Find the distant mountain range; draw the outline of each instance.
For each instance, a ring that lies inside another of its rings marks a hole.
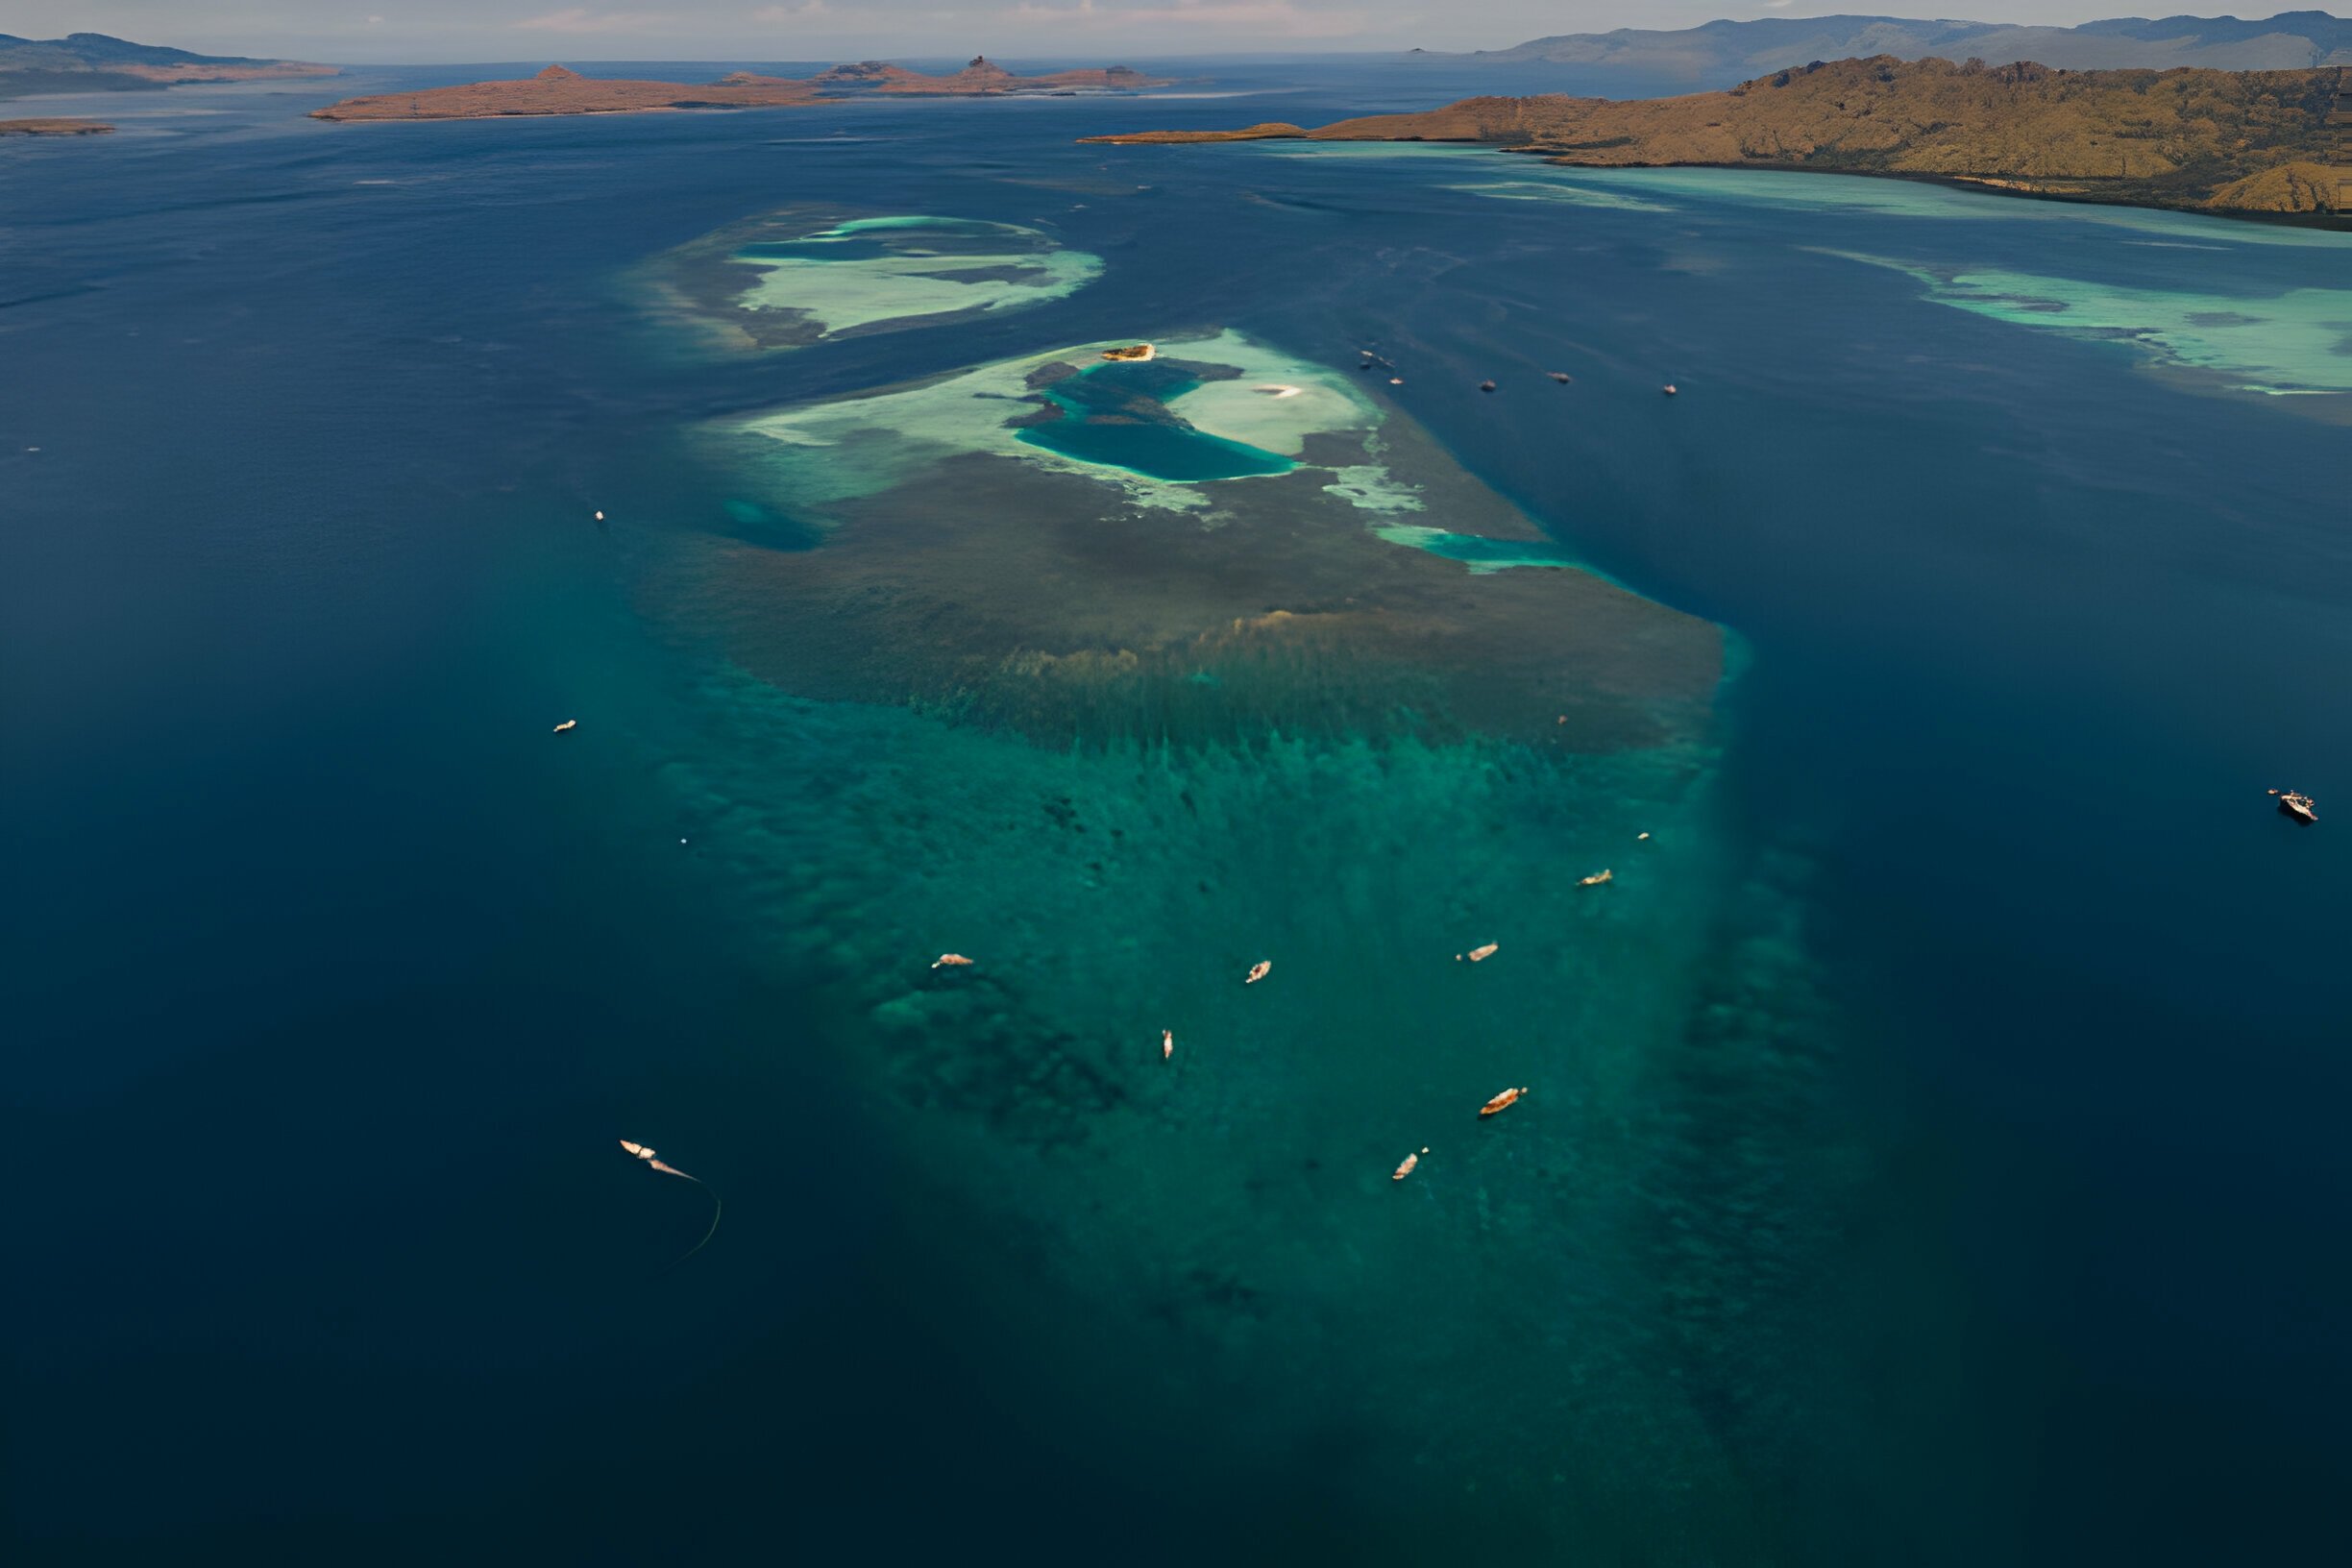
[[[181,84],[338,75],[335,67],[290,61],[208,56],[167,47],[143,45],[94,33],[76,33],[60,39],[37,40],[0,34],[0,98],[40,93],[159,88]]]
[[[1680,84],[1684,90],[1711,90],[1809,62],[1887,56],[1907,60],[1938,57],[1960,62],[1973,57],[1995,65],[2025,61],[2070,70],[2193,66],[2236,70],[2302,69],[2325,65],[2352,65],[2352,21],[2322,12],[2301,10],[2260,20],[2182,16],[2097,21],[2071,28],[1862,15],[1722,20],[1680,31],[1633,30],[1541,37],[1507,49],[1442,58],[1503,64],[1574,66],[1585,85],[1616,72],[1647,92],[1660,84]]]

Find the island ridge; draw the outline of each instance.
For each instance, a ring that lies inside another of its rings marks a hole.
[[[2070,72],[2024,62],[1999,67],[1883,57],[1804,65],[1718,92],[1627,102],[1556,95],[1467,98],[1433,110],[1345,119],[1311,131],[1280,122],[1225,132],[1157,132],[1082,138],[1130,144],[1284,138],[1482,143],[1549,157],[1554,163],[1582,166],[1706,165],[1881,174],[1973,183],[2007,190],[2109,203],[2234,213],[2352,214],[2352,164],[2335,132],[2352,120],[2352,68],[2242,72],[2199,69]]]

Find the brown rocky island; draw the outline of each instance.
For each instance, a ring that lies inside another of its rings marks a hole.
[[[1968,182],[2034,195],[2230,213],[2308,213],[2352,220],[2352,160],[2336,144],[2336,127],[2352,123],[2352,68],[2241,72],[2196,69],[2068,72],[2026,62],[2000,67],[1881,57],[1796,67],[1719,92],[1629,102],[1556,95],[1470,98],[1429,111],[1351,118],[1311,130],[1277,123],[1221,132],[1150,132],[1084,139],[1137,144],[1277,139],[1468,142],[1548,156],[1554,163],[1589,167],[1691,165],[1781,168]]]
[[[929,76],[878,61],[834,66],[813,78],[782,78],[737,71],[709,84],[589,78],[557,63],[523,80],[487,82],[348,99],[312,111],[312,117],[336,121],[424,120],[800,106],[870,94],[903,96],[977,96],[1125,90],[1166,85],[1122,66],[1021,77],[978,57],[962,70],[947,76]]]
[[[26,118],[22,119],[0,119],[0,135],[86,135],[112,133],[115,128],[108,123],[85,119],[63,118]]]

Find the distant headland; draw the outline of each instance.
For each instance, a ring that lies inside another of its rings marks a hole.
[[[312,117],[337,121],[377,121],[640,112],[697,109],[785,107],[871,95],[972,97],[1127,91],[1168,85],[1124,66],[1019,76],[978,56],[956,73],[934,76],[877,61],[836,65],[811,78],[784,78],[737,71],[706,85],[591,78],[555,64],[527,79],[487,82],[348,99],[312,111]]]
[[[0,34],[0,98],[37,93],[157,89],[178,85],[322,77],[339,74],[337,67],[296,61],[208,56],[172,48],[138,44],[96,33],[77,33],[59,39],[37,40]]]
[[[1235,131],[1141,133],[1083,138],[1109,143],[1181,143],[1279,138],[1482,143],[1580,166],[1729,166],[1874,174],[1969,183],[2021,194],[2233,214],[2301,214],[2352,221],[2352,67],[2243,72],[2199,69],[2068,72],[2026,62],[1999,67],[1880,57],[1799,66],[1719,92],[1632,101],[1556,96],[1467,98],[1433,110],[1345,119],[1314,130],[1275,122]]]

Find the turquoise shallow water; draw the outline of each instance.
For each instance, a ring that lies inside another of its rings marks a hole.
[[[1020,440],[1078,460],[1119,468],[1156,479],[1173,481],[1213,480],[1287,472],[1296,465],[1280,454],[1204,432],[1168,415],[1167,420],[1139,419],[1122,409],[1136,396],[1148,397],[1158,414],[1166,415],[1165,403],[1200,386],[1190,376],[1165,380],[1147,390],[1121,365],[1088,369],[1055,385],[1045,396],[1066,418],[1022,430]]]
[[[2335,321],[2342,238],[1869,182],[1580,174],[1463,151],[1078,148],[1138,113],[1121,103],[856,104],[817,128],[788,112],[366,129],[301,121],[299,95],[202,89],[87,145],[12,148],[0,542],[13,1131],[28,1178],[8,1506],[36,1560],[851,1559],[1958,1564],[2322,1557],[2335,1536],[2343,1442],[2341,1053],[2342,841],[2282,823],[2261,790],[2352,776],[2340,694],[2352,590],[2325,354],[2281,325]],[[1055,574],[1118,537],[1094,577],[1180,593],[1213,544],[1258,576],[1249,616],[1349,614],[1345,584],[1308,605],[1257,493],[1319,476],[1335,431],[1360,445],[1313,495],[1346,514],[1352,561],[1451,556],[1480,592],[1558,591],[1583,564],[1656,600],[1607,669],[1524,670],[1491,643],[1413,654],[1543,699],[1533,734],[1443,727],[1428,689],[1367,717],[1360,663],[1280,642],[1180,692],[1042,679],[1053,659],[1116,675],[1126,647]],[[792,205],[926,222],[1101,273],[1012,307],[848,317],[882,300],[861,238],[833,268],[843,329],[777,354],[685,353],[681,307],[647,285],[668,256]],[[1151,479],[1116,445],[1063,455],[1017,438],[1037,366],[1141,337],[1208,344],[1242,376],[1161,394],[1197,434],[1277,455],[1288,473]],[[811,695],[820,672],[880,692],[1003,606],[996,691],[1038,676],[1026,725],[977,703]],[[1251,116],[1315,121],[1437,80],[1334,66],[1311,83],[1270,73]],[[1653,705],[1699,618],[1730,628],[1713,714],[1549,726]],[[719,1236],[682,1270],[703,1196],[621,1156],[615,1138],[648,1140],[726,1199]],[[880,521],[906,526],[838,596],[775,597]],[[1150,106],[1154,120],[1230,121],[1230,99]],[[1501,493],[1539,537],[1485,539]]]

